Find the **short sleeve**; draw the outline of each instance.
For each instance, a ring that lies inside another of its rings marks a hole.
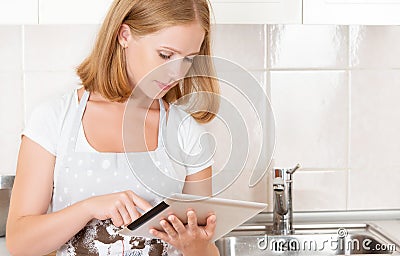
[[[25,127],[21,134],[26,136],[32,140],[37,143],[53,155],[57,155],[57,143],[59,135],[59,129],[58,125],[59,115],[59,109],[55,103],[56,102],[47,102],[41,104],[33,110],[29,117]]]
[[[213,157],[213,148],[212,137],[208,133],[204,126],[198,123],[194,118],[189,115],[189,116],[182,121],[179,127],[180,130],[179,133],[181,137],[179,140],[184,153],[184,161],[188,175],[194,174],[207,168],[213,165],[214,161],[212,155]]]

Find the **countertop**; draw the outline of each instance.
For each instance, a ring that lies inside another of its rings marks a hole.
[[[10,254],[6,248],[5,239],[6,238],[2,237],[0,239],[0,255],[9,256]]]
[[[400,220],[383,220],[379,221],[374,221],[370,222],[373,223],[377,225],[383,233],[387,234],[390,238],[393,238],[399,245],[400,243]],[[396,248],[399,250],[400,250],[400,248]]]
[[[371,210],[367,211],[343,211],[321,212],[293,212],[294,225],[295,231],[297,226],[300,230],[302,225],[306,224],[336,224],[332,226],[337,226],[337,224],[342,224],[352,226],[356,224],[370,225],[375,230],[382,234],[395,245],[395,249],[399,255],[400,251],[400,210]],[[272,223],[272,213],[261,213],[243,225],[270,226]]]
[[[347,222],[356,223],[368,223],[374,225],[378,230],[391,238],[395,243],[400,244],[400,210],[395,210],[393,211],[371,211],[349,212],[329,212],[317,213],[313,212],[303,213],[294,213],[294,223],[299,223],[313,222],[320,223],[329,221],[340,222],[344,220]],[[272,216],[268,213],[261,213],[249,222],[256,223],[265,223],[265,221],[269,222]],[[10,254],[6,248],[5,241],[5,237],[0,237],[0,256],[9,256]],[[400,248],[396,248],[396,250],[400,250]]]
[[[400,244],[400,210],[367,210],[363,211],[342,211],[320,212],[293,212],[294,225],[306,223],[364,223],[371,224],[378,228],[382,232]],[[246,223],[258,224],[267,223],[272,223],[272,213],[261,213]]]

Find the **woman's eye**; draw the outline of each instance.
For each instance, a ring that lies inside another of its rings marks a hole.
[[[171,57],[171,55],[167,55],[162,53],[159,53],[159,56],[163,59],[170,59]]]
[[[194,57],[185,57],[184,59],[189,62],[192,63],[193,63],[194,59]]]

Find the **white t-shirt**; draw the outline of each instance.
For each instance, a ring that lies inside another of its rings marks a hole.
[[[22,133],[37,143],[50,153],[56,156],[62,145],[68,141],[64,131],[65,127],[71,127],[76,112],[79,104],[77,89],[74,89],[73,91],[64,95],[60,98],[51,100],[43,103],[34,109]],[[187,118],[188,114],[182,110],[179,106],[170,103],[169,116],[174,116],[179,118],[168,118],[168,120],[178,120],[178,139],[179,145],[184,152],[189,155],[194,155],[201,151],[203,146],[200,142],[200,137],[207,131],[192,117]],[[97,152],[87,141],[81,124],[76,145],[76,151],[83,152]],[[208,161],[203,162],[199,165],[193,165],[190,167],[186,167],[186,175],[190,175],[200,171],[212,165],[214,161],[211,157]]]

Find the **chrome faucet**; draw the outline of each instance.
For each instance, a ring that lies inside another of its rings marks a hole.
[[[294,168],[290,169],[274,169],[273,176],[273,215],[273,228],[272,230],[273,234],[286,235],[294,233],[293,222],[292,192],[292,183],[293,181],[292,176],[295,171],[301,167],[298,163]]]

